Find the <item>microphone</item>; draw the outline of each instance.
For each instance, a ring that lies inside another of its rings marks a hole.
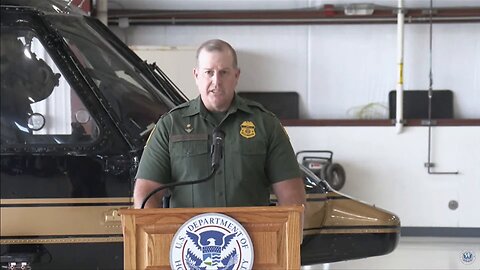
[[[224,143],[225,133],[217,127],[213,130],[212,137],[211,154],[210,152],[211,158],[211,171],[209,175],[204,178],[192,181],[180,182],[173,183],[164,185],[157,188],[148,194],[142,202],[141,209],[145,209],[144,208],[147,202],[153,195],[162,190],[168,188],[185,185],[197,184],[209,180],[215,174],[217,170],[220,165],[220,162],[223,156],[223,149]]]
[[[224,131],[220,130],[219,128],[215,128],[213,131],[212,139],[211,152],[211,162],[212,160],[211,166],[213,169],[217,169],[220,165],[220,160],[222,159],[223,155],[223,151],[225,134]]]

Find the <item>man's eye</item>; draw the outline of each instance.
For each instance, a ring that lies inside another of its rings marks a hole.
[[[214,72],[212,71],[207,70],[206,72],[205,70],[205,74],[211,76],[212,76]]]

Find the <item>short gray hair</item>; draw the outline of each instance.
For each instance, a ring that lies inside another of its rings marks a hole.
[[[235,50],[230,44],[223,40],[219,39],[212,39],[207,41],[206,41],[199,46],[196,53],[197,65],[198,67],[198,63],[199,55],[201,51],[205,50],[209,52],[215,51],[220,52],[227,50],[231,52],[233,57],[233,66],[234,68],[238,68],[238,64],[236,51]]]

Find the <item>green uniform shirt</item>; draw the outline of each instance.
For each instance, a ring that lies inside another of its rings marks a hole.
[[[225,132],[224,155],[217,173],[209,180],[200,184],[180,186],[172,189],[171,207],[207,207],[252,206],[269,205],[270,184],[291,178],[300,177],[299,167],[287,134],[276,116],[266,110],[258,103],[244,99],[236,95],[232,105],[218,126]],[[210,146],[212,141],[211,134],[217,123],[213,116],[207,111],[199,97],[193,100],[178,106],[160,118],[148,141],[141,159],[136,177],[156,181],[163,184],[177,182],[197,180],[205,177],[211,172]]]

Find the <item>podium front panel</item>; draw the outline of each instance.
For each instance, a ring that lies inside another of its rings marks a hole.
[[[186,269],[180,265],[171,267],[169,259],[171,244],[175,234],[186,221],[195,216],[205,213],[220,213],[228,216],[236,220],[246,229],[252,241],[254,250],[254,269],[300,269],[300,248],[301,226],[300,218],[303,210],[302,206],[282,207],[243,207],[221,208],[187,208],[165,209],[129,209],[121,210],[124,237],[125,269]]]

